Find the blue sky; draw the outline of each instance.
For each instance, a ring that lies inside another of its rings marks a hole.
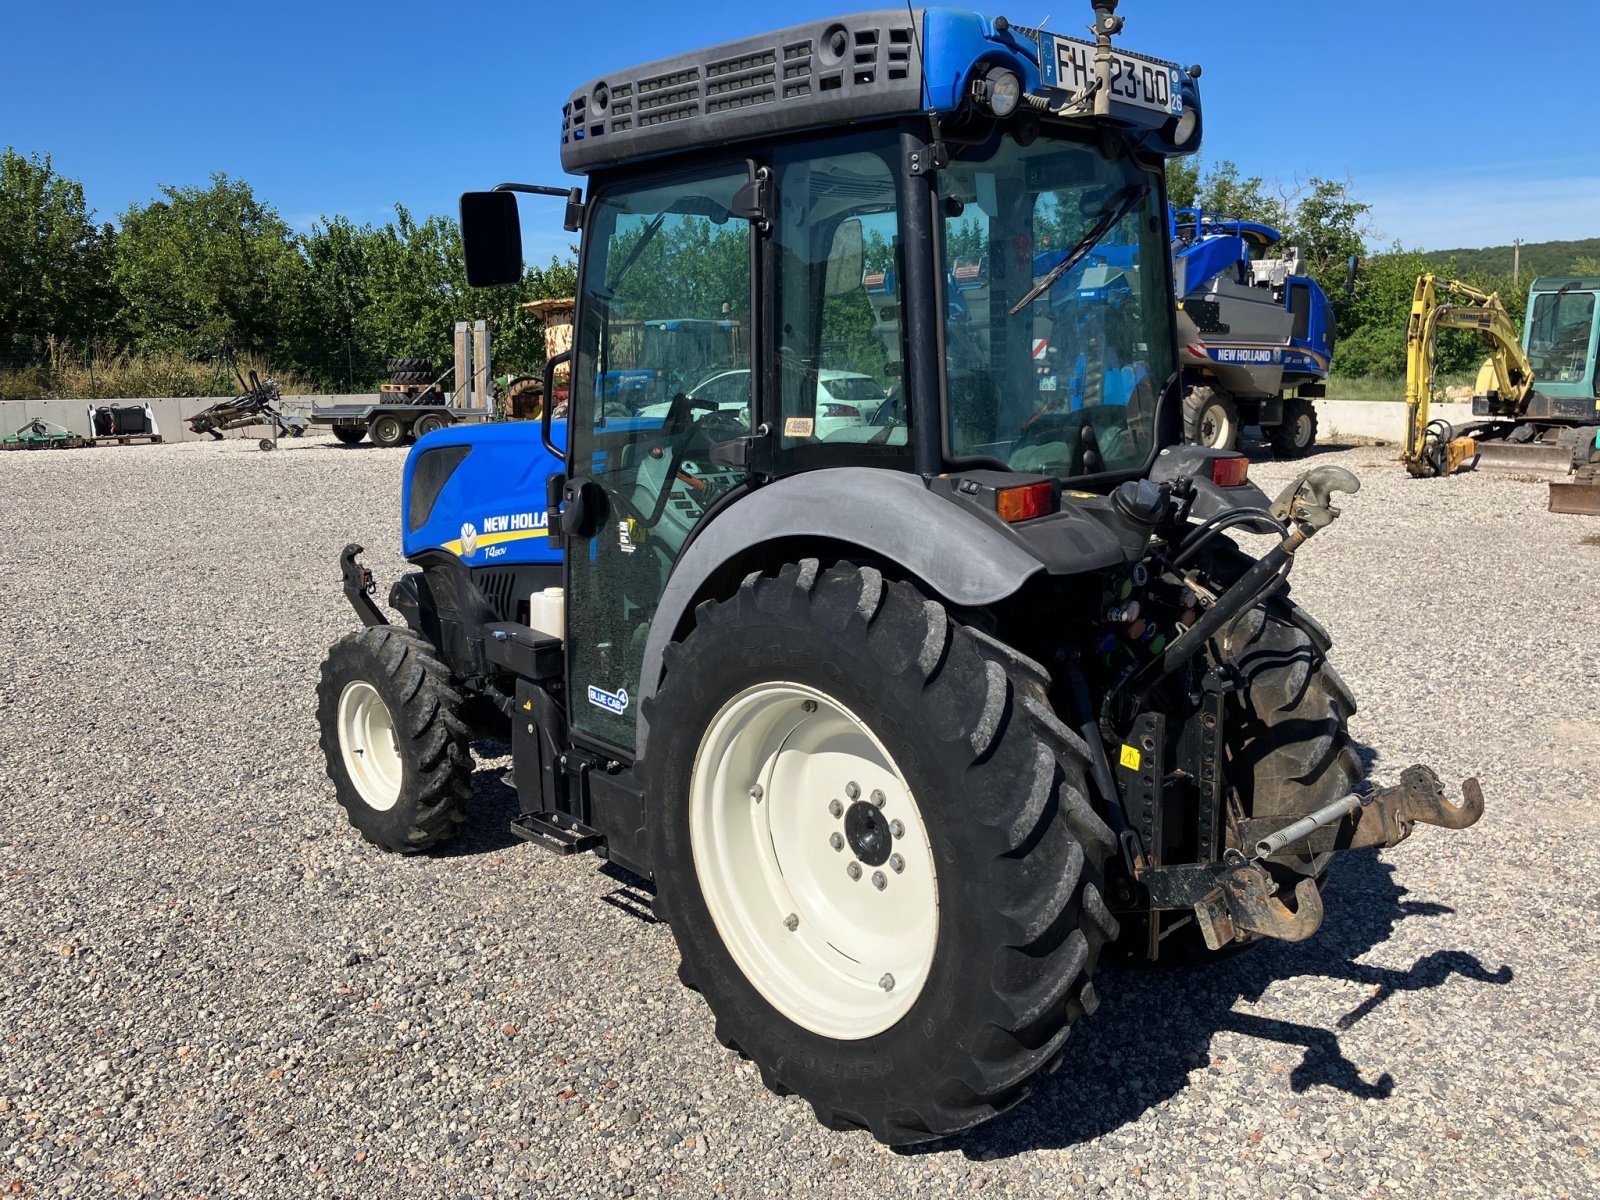
[[[872,6],[843,0],[792,0],[781,4],[640,2],[423,4],[406,2],[130,3],[0,0],[0,144],[52,154],[60,171],[80,179],[103,219],[156,195],[159,184],[202,184],[214,170],[247,180],[292,223],[303,228],[325,213],[381,222],[399,200],[417,213],[453,212],[458,191],[511,179],[559,184],[559,107],[574,86],[612,69],[785,24]],[[1590,0],[1348,0],[1189,0],[1123,0],[1127,47],[1204,67],[1207,161],[1225,159],[1288,186],[1312,173],[1349,179],[1357,196],[1374,204],[1374,240],[1430,249],[1600,235],[1600,147],[1591,92],[1600,55],[1600,4]],[[990,9],[1020,23],[1074,33],[1089,19],[1088,0],[1009,0]],[[543,228],[535,204],[525,204],[529,256],[539,259],[568,245],[553,201]]]

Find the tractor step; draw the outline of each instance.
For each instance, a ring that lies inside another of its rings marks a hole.
[[[566,856],[595,849],[605,842],[602,835],[571,818],[545,813],[525,813],[509,822],[509,830],[516,836],[559,856]]]

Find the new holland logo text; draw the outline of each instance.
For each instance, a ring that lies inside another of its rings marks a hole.
[[[596,686],[590,685],[587,689],[587,700],[593,705],[618,715],[624,714],[630,701],[625,689],[620,688],[614,693],[606,691]]]

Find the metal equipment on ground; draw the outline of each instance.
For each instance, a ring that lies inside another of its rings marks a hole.
[[[36,417],[17,429],[14,434],[0,438],[0,450],[74,449],[90,444],[88,440],[61,425]]]
[[[258,438],[258,447],[264,451],[275,450],[279,436],[301,437],[306,429],[306,420],[297,414],[283,412],[280,407],[281,392],[277,384],[270,378],[263,380],[253,368],[247,381],[239,375],[242,395],[215,404],[190,417],[188,425],[191,432],[208,435],[217,440],[223,440],[228,430],[265,427],[270,435]]]
[[[1406,427],[1402,461],[1414,477],[1441,476],[1476,467],[1551,475],[1551,511],[1600,514],[1600,378],[1596,378],[1600,348],[1600,277],[1542,277],[1531,284],[1527,316],[1520,338],[1497,294],[1427,274],[1417,279],[1407,330]],[[1474,388],[1472,422],[1460,425],[1429,417],[1439,330],[1464,329],[1477,332],[1490,347],[1490,357],[1481,365]]]
[[[571,363],[569,418],[444,429],[416,445],[405,464],[400,531],[411,570],[391,586],[386,612],[356,544],[342,553],[343,588],[362,625],[330,649],[317,689],[321,743],[337,799],[362,837],[391,852],[427,851],[469,819],[475,741],[512,756],[520,835],[560,855],[589,850],[650,881],[681,955],[680,975],[712,1008],[719,1040],[753,1059],[769,1088],[803,1096],[824,1123],[902,1145],[965,1131],[1018,1103],[1099,1001],[1091,978],[1104,952],[1203,961],[1258,940],[1308,938],[1323,920],[1322,880],[1336,852],[1400,843],[1418,823],[1461,829],[1484,811],[1474,781],[1454,803],[1424,766],[1370,791],[1346,725],[1356,702],[1328,661],[1329,633],[1285,594],[1285,575],[1359,481],[1338,466],[1307,470],[1272,500],[1251,483],[1243,455],[1184,444],[1164,163],[1200,147],[1199,72],[1120,50],[1114,0],[1097,0],[1092,43],[948,9],[890,10],[797,26],[590,81],[564,108],[562,161],[588,192],[514,184],[461,197],[467,276],[472,285],[515,284],[524,272],[517,192],[562,196],[582,246],[575,346],[545,368]],[[650,405],[610,386],[623,344],[656,321],[748,331]],[[1119,246],[1120,301],[1088,323],[1052,290],[1106,238]],[[983,245],[1005,269],[952,305],[940,245]],[[1088,364],[1080,403],[1042,381],[1033,347],[1053,341]],[[829,422],[842,389],[896,382],[868,422]],[[1243,529],[1268,539],[1258,560],[1226,535]],[[894,265],[898,285],[870,296],[867,280]]]

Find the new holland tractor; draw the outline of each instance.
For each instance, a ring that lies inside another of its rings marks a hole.
[[[1322,881],[1337,852],[1399,843],[1417,822],[1462,828],[1483,812],[1475,781],[1453,802],[1425,766],[1368,791],[1346,726],[1356,702],[1328,660],[1329,634],[1287,596],[1285,574],[1358,481],[1336,466],[1307,471],[1271,501],[1236,453],[1183,444],[1164,162],[1200,146],[1198,72],[1118,49],[1113,0],[1099,0],[1090,43],[963,11],[893,9],[802,25],[605,76],[574,91],[563,112],[562,162],[588,181],[584,192],[510,184],[461,199],[466,268],[473,284],[510,284],[523,273],[516,193],[560,194],[581,246],[576,335],[570,361],[569,419],[445,429],[419,439],[405,467],[400,536],[412,570],[393,584],[385,612],[356,545],[343,552],[344,588],[363,626],[332,646],[317,690],[322,742],[337,798],[362,836],[389,852],[427,851],[469,819],[474,741],[511,756],[522,836],[559,853],[590,851],[646,879],[721,1042],[754,1060],[772,1090],[801,1095],[827,1125],[907,1144],[970,1129],[1019,1101],[1098,1002],[1092,976],[1107,952],[1207,960],[1263,940],[1308,938],[1323,918]],[[603,385],[641,322],[725,320],[751,332],[706,368],[736,385],[715,394],[686,379],[665,407],[640,409]],[[1115,319],[1085,320],[1051,290],[1105,238],[1129,248]],[[823,422],[821,383],[842,373],[892,384],[903,400],[860,422]],[[1040,382],[1032,347],[1070,329],[1095,381],[1075,407]],[[957,227],[989,246],[989,288],[952,305],[943,247]],[[893,303],[868,299],[866,279],[895,270]],[[1236,548],[1239,530],[1267,540],[1259,559]],[[1045,245],[1067,252],[1036,276]]]

